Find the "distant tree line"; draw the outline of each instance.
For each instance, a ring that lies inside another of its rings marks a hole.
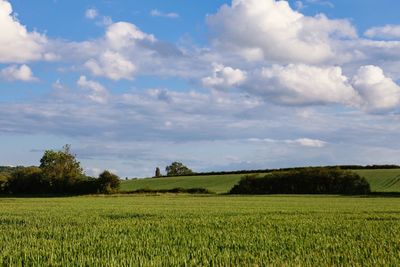
[[[0,193],[7,194],[80,194],[103,193],[111,193],[118,190],[120,183],[119,177],[107,171],[100,174],[98,178],[89,177],[85,175],[79,163],[76,159],[75,155],[71,153],[69,145],[65,145],[61,151],[47,150],[40,161],[40,166],[22,167],[0,167]]]
[[[251,175],[245,176],[230,190],[230,194],[332,194],[361,195],[368,194],[371,192],[369,184],[366,179],[353,172],[339,169],[340,168],[302,168],[286,171],[276,172],[268,174],[262,177],[257,177],[257,175]]]
[[[239,174],[256,174],[265,173],[278,172],[285,171],[300,170],[307,168],[325,168],[330,169],[353,170],[359,170],[366,169],[364,170],[377,169],[400,169],[400,165],[387,164],[389,165],[335,165],[327,166],[305,167],[299,167],[283,168],[267,169],[247,170],[225,171],[221,171],[199,172],[194,172],[182,174],[172,175],[166,175],[169,176],[194,176],[215,175]],[[160,175],[160,177],[166,177],[161,175]]]

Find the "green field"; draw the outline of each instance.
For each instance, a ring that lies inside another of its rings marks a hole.
[[[241,174],[234,174],[232,175],[222,175],[188,176],[173,177],[163,178],[152,178],[132,180],[122,182],[121,187],[121,191],[127,191],[141,189],[170,189],[179,187],[184,188],[205,188],[213,192],[218,193],[226,193],[232,186],[238,182],[243,175]]]
[[[357,170],[356,172],[360,175],[366,178],[370,184],[373,191],[380,192],[400,192],[400,169],[385,169],[383,170]]]
[[[53,198],[0,198],[0,266],[240,266],[334,266],[400,266],[400,198],[367,198],[328,196],[256,196],[252,197],[166,195],[161,196],[87,197]]]
[[[187,188],[205,188],[216,193],[226,193],[238,182],[243,175],[241,174],[235,174],[233,175],[219,175],[178,177],[158,178],[141,179],[124,181],[121,186],[121,191],[127,191],[141,189],[170,189],[178,187]],[[357,170],[355,171],[368,180],[371,186],[372,191],[379,192],[400,192],[400,169],[380,169],[378,170]]]

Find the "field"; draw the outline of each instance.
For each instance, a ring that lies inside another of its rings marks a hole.
[[[184,188],[204,188],[208,189],[213,192],[218,193],[226,193],[232,186],[238,182],[243,175],[241,174],[234,174],[232,175],[215,175],[193,176],[186,176],[174,177],[162,178],[140,179],[134,180],[124,181],[121,186],[121,190],[125,191],[141,189],[170,189],[179,187]]]
[[[217,193],[226,193],[238,182],[243,175],[239,174],[235,174],[233,175],[219,175],[197,176],[162,178],[140,179],[126,181],[122,183],[121,190],[126,191],[148,188],[149,189],[170,189],[178,187],[187,188],[192,188],[197,187],[209,189],[211,191]],[[379,169],[377,170],[356,170],[356,172],[367,179],[371,186],[372,191],[377,192],[400,192],[400,169]]]
[[[202,266],[264,266],[268,265],[289,266],[330,266],[334,265],[361,266],[400,266],[400,198],[391,198],[320,196],[256,196],[252,197],[167,195],[157,196],[131,196],[48,198],[0,198],[0,266]]]

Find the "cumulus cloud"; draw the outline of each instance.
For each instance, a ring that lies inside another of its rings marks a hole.
[[[90,90],[88,97],[91,100],[98,103],[106,103],[108,99],[108,92],[104,86],[97,82],[93,81],[87,79],[86,76],[80,76],[80,77],[77,82],[77,85],[82,88]]]
[[[46,36],[36,32],[29,32],[24,25],[21,24],[13,14],[12,6],[8,1],[0,0],[0,63],[22,63],[30,61],[42,59],[44,56],[44,47],[47,42]]]
[[[107,28],[106,35],[106,40],[109,45],[114,49],[118,50],[126,48],[135,44],[136,41],[146,41],[153,42],[156,40],[154,36],[150,34],[147,34],[141,31],[136,25],[126,22],[118,22],[111,25]]]
[[[354,87],[362,97],[364,102],[363,104],[366,109],[377,110],[393,109],[400,106],[400,86],[395,83],[390,77],[386,77],[382,69],[376,66],[369,65],[360,67],[356,75],[352,78],[352,83]]]
[[[138,67],[136,63],[148,60],[154,52],[148,46],[156,42],[155,36],[148,34],[141,31],[133,24],[125,22],[118,22],[110,25],[107,28],[104,38],[94,41],[77,44],[74,49],[79,49],[81,48],[91,57],[83,64],[93,75],[106,77],[113,80],[128,79],[128,80],[133,79]],[[85,57],[85,53],[81,56]]]
[[[237,87],[252,95],[261,97],[266,102],[271,102],[285,106],[298,106],[338,104],[367,111],[388,111],[399,107],[400,101],[400,86],[390,78],[386,76],[380,67],[372,66],[362,66],[352,78],[348,78],[343,72],[341,67],[335,66],[315,66],[303,64],[275,65],[252,70],[251,72],[247,72],[222,65],[223,64],[214,64],[213,74],[202,79],[203,85],[209,87],[217,89],[223,89]]]
[[[261,96],[268,101],[290,105],[335,104],[357,105],[360,100],[357,93],[350,84],[346,76],[343,75],[341,67],[319,67],[302,64],[290,64],[286,66],[275,65],[271,67],[262,69],[253,73],[251,78],[243,86],[244,89],[251,93]]]
[[[132,79],[134,74],[136,70],[136,66],[130,61],[120,54],[120,53],[107,50],[103,53],[96,59],[91,59],[86,62],[85,65],[94,75],[99,76],[103,76],[109,78],[113,80],[128,79]]]
[[[150,15],[153,17],[158,17],[171,18],[173,19],[178,18],[180,17],[178,13],[173,12],[165,13],[161,11],[158,10],[158,9],[154,9],[150,11]]]
[[[371,38],[375,38],[392,39],[400,39],[400,25],[384,25],[386,26],[378,27],[373,27],[367,30],[364,34],[366,36]]]
[[[214,62],[213,67],[213,72],[212,76],[206,77],[202,79],[203,86],[217,88],[222,88],[233,87],[239,85],[245,81],[246,79],[246,72],[243,71],[239,69],[235,69],[231,67],[227,67],[221,64],[215,64]]]
[[[319,63],[337,59],[344,56],[338,44],[343,39],[351,39],[357,37],[356,31],[348,20],[329,20],[324,14],[319,14],[314,17],[305,16],[297,11],[293,10],[286,1],[267,0],[263,1],[255,0],[233,0],[231,5],[223,5],[217,13],[207,17],[207,22],[213,34],[211,39],[214,46],[223,51],[234,51],[249,61],[260,60],[267,60],[282,63],[292,63],[296,62],[309,63]]]
[[[29,66],[28,66],[24,64],[20,66],[14,65],[13,65],[0,70],[0,77],[5,80],[10,81],[22,81],[26,82],[38,80],[34,76]]]

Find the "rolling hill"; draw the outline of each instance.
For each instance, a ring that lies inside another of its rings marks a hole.
[[[121,187],[121,191],[131,191],[141,189],[170,189],[179,187],[184,188],[205,188],[216,193],[226,193],[239,181],[243,174],[227,174],[223,175],[214,175],[192,176],[169,177],[165,178],[151,178],[130,180],[122,182]],[[369,169],[367,170],[354,170],[354,171],[367,179],[371,186],[371,190],[374,192],[400,192],[400,169]]]

